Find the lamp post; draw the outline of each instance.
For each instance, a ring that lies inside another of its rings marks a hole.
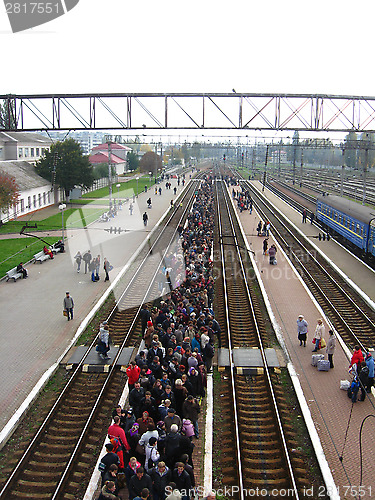
[[[66,204],[62,203],[59,206],[59,210],[61,211],[62,215],[62,242],[64,246],[64,211],[66,208]]]
[[[138,198],[138,185],[139,177],[138,176],[136,177],[137,183],[137,193],[136,197]]]
[[[149,172],[150,178],[150,187],[151,189],[152,179],[152,171]]]
[[[121,185],[119,182],[116,186],[118,190],[118,205],[119,203],[119,189]]]

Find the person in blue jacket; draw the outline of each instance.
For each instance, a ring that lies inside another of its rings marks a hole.
[[[367,352],[365,360],[368,368],[369,369],[368,378],[366,389],[367,392],[370,393],[371,389],[374,384],[374,359],[371,354],[370,352]]]

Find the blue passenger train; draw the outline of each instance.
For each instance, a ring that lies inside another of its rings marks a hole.
[[[364,255],[375,257],[375,210],[361,205],[357,203],[335,195],[325,195],[318,197],[316,205],[316,219],[322,224],[323,228],[333,234],[340,235],[352,248],[359,249]]]

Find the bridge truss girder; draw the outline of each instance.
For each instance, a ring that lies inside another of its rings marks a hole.
[[[82,94],[0,95],[0,131],[81,130],[229,130],[245,131],[256,130],[325,132],[375,132],[375,97],[344,96],[336,95],[229,93],[172,93],[166,94],[131,93],[127,94]]]

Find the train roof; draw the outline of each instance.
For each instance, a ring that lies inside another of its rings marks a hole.
[[[342,197],[328,194],[324,196],[319,196],[318,199],[320,202],[330,206],[362,222],[369,223],[370,219],[375,218],[375,209],[370,207],[363,206],[356,202]]]

